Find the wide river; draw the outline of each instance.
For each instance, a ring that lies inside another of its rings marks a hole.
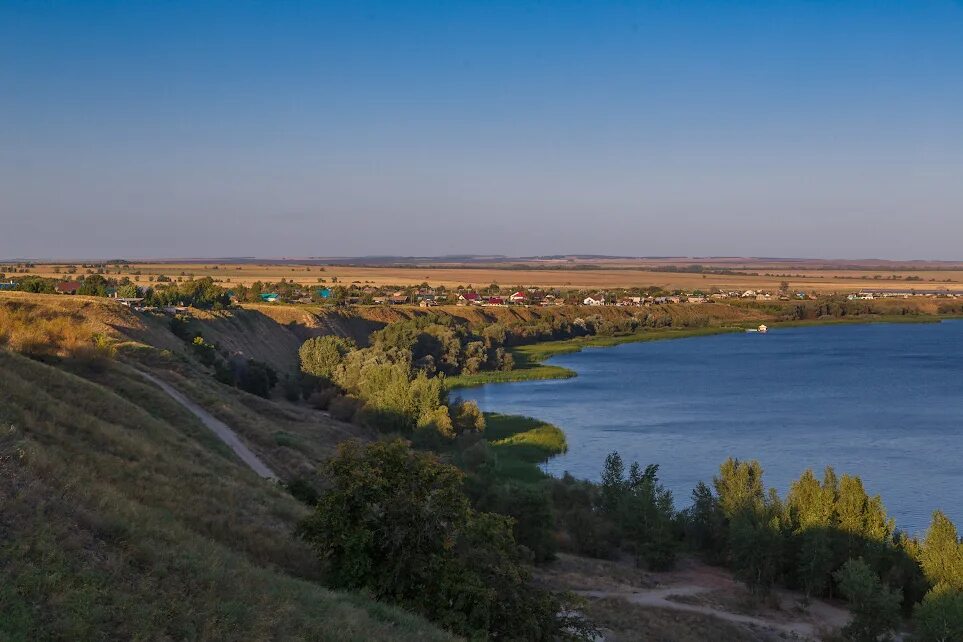
[[[767,334],[732,334],[594,348],[552,358],[549,363],[573,369],[579,376],[566,380],[494,384],[458,392],[462,398],[476,400],[483,410],[533,416],[555,424],[565,431],[570,449],[544,466],[547,472],[597,480],[605,456],[616,449],[627,462],[659,463],[661,480],[673,492],[678,508],[688,505],[691,490],[699,480],[710,481],[724,458],[758,459],[764,467],[766,484],[784,493],[806,467],[820,473],[829,464],[839,473],[859,474],[870,494],[879,494],[898,526],[915,534],[924,532],[934,509],[940,508],[963,528],[963,321],[951,320],[936,324],[883,324],[774,329]]]

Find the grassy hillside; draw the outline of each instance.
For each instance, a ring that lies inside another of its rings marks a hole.
[[[327,591],[318,584],[318,565],[312,552],[292,535],[306,509],[280,487],[258,477],[189,412],[135,372],[134,367],[150,369],[229,424],[284,479],[310,476],[339,440],[367,435],[308,409],[261,399],[219,383],[183,354],[184,343],[172,335],[164,318],[142,315],[104,299],[2,293],[0,300],[0,640],[201,639],[448,640],[448,636],[413,615],[358,596]]]
[[[109,388],[53,366],[0,349],[0,571],[0,639],[284,639],[442,639],[446,636],[409,614],[354,596],[330,592],[315,584],[317,569],[312,554],[292,536],[292,529],[306,509],[278,487],[264,481],[236,461],[231,453],[188,413],[117,363],[98,375],[111,383]]]

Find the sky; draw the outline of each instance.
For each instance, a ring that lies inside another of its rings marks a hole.
[[[963,3],[959,0],[773,1],[500,1],[188,2],[5,0],[0,4],[0,258],[68,258],[272,257],[481,254],[719,255],[963,260]]]

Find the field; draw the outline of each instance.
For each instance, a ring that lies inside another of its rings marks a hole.
[[[334,278],[340,284],[393,285],[405,286],[425,283],[447,287],[468,286],[481,287],[496,283],[505,287],[526,286],[565,289],[579,289],[658,286],[668,290],[682,289],[686,290],[719,288],[725,290],[778,289],[781,283],[788,282],[793,289],[816,292],[849,292],[861,289],[946,289],[963,293],[963,264],[902,264],[883,262],[869,266],[861,262],[815,264],[805,261],[663,259],[658,261],[632,260],[527,261],[453,264],[436,261],[412,266],[325,264],[318,262],[157,262],[110,265],[109,274],[128,276],[137,283],[149,284],[152,276],[185,277],[211,277],[223,283],[250,284],[256,281],[275,282],[284,279],[304,284],[332,283]],[[69,263],[36,264],[29,272],[47,277],[70,278]],[[86,269],[78,267],[77,274],[83,274]]]

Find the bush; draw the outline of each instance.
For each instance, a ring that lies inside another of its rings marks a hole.
[[[277,373],[268,365],[251,359],[240,365],[237,380],[238,387],[245,391],[265,398],[269,397],[271,389],[276,385],[278,380]]]
[[[560,597],[532,587],[513,536],[510,518],[473,511],[462,489],[462,472],[431,455],[413,452],[403,441],[397,440],[366,445],[346,441],[325,468],[331,487],[322,493],[315,511],[301,524],[300,533],[313,547],[326,567],[326,580],[336,588],[369,591],[375,598],[400,604],[431,619],[452,632],[471,638],[550,640],[561,638],[572,621],[559,615],[569,611]]]

